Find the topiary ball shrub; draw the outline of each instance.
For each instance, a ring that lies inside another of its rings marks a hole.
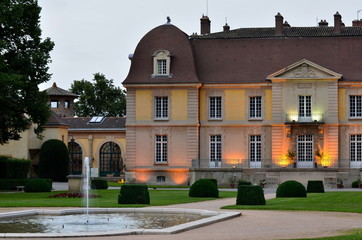
[[[67,146],[62,141],[55,139],[51,139],[43,143],[40,150],[39,161],[39,176],[42,178],[49,178],[55,181],[60,181],[62,182],[67,181],[67,178],[69,166],[69,156]]]
[[[238,186],[243,185],[252,185],[252,183],[248,181],[243,180],[239,180],[238,185]]]
[[[51,192],[51,184],[48,183],[50,182],[45,179],[31,179],[25,184],[24,189],[24,191],[27,192]]]
[[[108,184],[106,180],[102,179],[92,179],[91,182],[91,189],[108,189]]]
[[[217,185],[215,185],[215,183],[209,179],[200,179],[193,183],[189,190],[189,197],[212,197],[217,198],[219,197],[219,193]]]
[[[236,201],[236,205],[265,205],[266,203],[263,190],[262,187],[255,185],[256,186],[246,185],[239,185],[238,188],[237,198]]]
[[[284,182],[283,183],[279,185],[276,192],[276,196],[277,198],[282,197],[307,197],[307,195],[305,187],[299,182],[292,180]]]
[[[149,193],[147,185],[135,184],[125,184],[121,186],[120,193],[118,196],[118,204],[150,204],[150,200]]]
[[[307,188],[307,192],[310,193],[323,193],[325,192],[324,187],[323,181],[319,180],[310,180],[309,182],[308,180]]]

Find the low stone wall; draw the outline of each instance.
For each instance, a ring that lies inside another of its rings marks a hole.
[[[249,169],[234,168],[230,169],[204,168],[200,168],[196,169],[190,169],[191,183],[192,183],[201,178],[215,178],[220,186],[230,186],[231,179],[240,179],[252,182],[252,184],[258,184],[265,179],[265,187],[277,187],[279,184],[288,180],[295,180],[300,182],[307,187],[308,180],[322,180],[326,188],[337,188],[337,180],[341,179],[345,187],[351,187],[352,182],[362,178],[362,169],[352,169],[330,168],[299,169],[297,168],[263,169],[264,168],[257,169],[247,168]]]

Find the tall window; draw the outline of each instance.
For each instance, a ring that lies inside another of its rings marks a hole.
[[[314,157],[313,152],[313,136],[311,135],[299,135],[298,138],[298,156],[297,154],[298,160],[298,166],[301,167],[313,167],[313,161]]]
[[[250,135],[249,142],[249,151],[250,167],[261,167],[261,135]]]
[[[78,143],[74,142],[74,140],[73,138],[71,142],[68,142],[68,146],[70,165],[69,164],[71,174],[81,174],[82,172],[82,149],[80,145]]]
[[[362,96],[350,96],[350,117],[362,117]]]
[[[210,167],[216,167],[220,166],[221,163],[222,149],[221,135],[211,135],[210,138]]]
[[[70,101],[68,100],[67,99],[64,103],[64,108],[70,108]]]
[[[302,121],[310,121],[311,119],[311,96],[299,96],[299,120]]]
[[[221,119],[222,117],[222,98],[220,97],[210,97],[209,100],[209,118],[212,119]]]
[[[121,150],[119,146],[119,145],[114,142],[105,142],[107,143],[103,144],[100,150],[100,172],[101,176],[105,176],[109,174],[113,174],[115,176],[119,176],[121,171],[123,167],[123,164],[121,156]]]
[[[358,135],[351,135],[350,138],[350,163],[352,168],[361,168],[362,166],[362,135],[360,134],[356,134]]]
[[[162,60],[157,60],[157,74],[160,75],[166,75],[167,73],[167,61],[164,59],[160,59]]]
[[[168,159],[167,156],[167,152],[168,148],[167,144],[168,138],[167,140],[167,135],[156,135],[155,158],[155,162],[158,163],[167,163]]]
[[[167,119],[168,117],[168,97],[156,97],[155,100],[155,118],[160,119]]]
[[[249,113],[249,117],[252,118],[260,118],[262,117],[261,110],[262,109],[261,102],[262,97],[260,96],[253,96],[255,97],[250,97]]]

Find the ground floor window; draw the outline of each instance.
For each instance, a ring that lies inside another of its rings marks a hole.
[[[105,142],[107,143],[103,144],[100,150],[100,175],[103,176],[111,175],[115,176],[119,176],[122,169],[123,164],[121,155],[121,151],[120,147],[117,143],[113,142]]]
[[[299,167],[303,167],[308,168],[313,167],[313,161],[314,157],[313,150],[313,135],[299,135],[298,138],[298,143],[297,148],[298,146],[297,157],[297,161],[298,159],[297,166]]]
[[[155,154],[155,162],[158,163],[167,163],[168,159],[168,153],[167,155],[168,149],[168,140],[167,135],[156,135]]]
[[[362,166],[362,136],[361,134],[357,134],[355,135],[351,135],[350,138],[350,167],[353,168],[361,168]]]
[[[260,168],[261,166],[261,135],[250,135],[249,138],[249,153],[250,167],[253,168]]]
[[[82,150],[81,146],[72,139],[73,140],[68,143],[69,161],[69,171],[71,174],[78,175],[82,173]]]
[[[221,167],[221,163],[222,149],[221,135],[211,135],[210,138],[210,167]]]

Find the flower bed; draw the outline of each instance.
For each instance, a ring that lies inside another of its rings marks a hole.
[[[85,197],[85,195],[81,193],[61,193],[52,195],[48,196],[51,198],[81,198]],[[88,197],[91,198],[97,198],[102,196],[99,195],[89,194]]]

